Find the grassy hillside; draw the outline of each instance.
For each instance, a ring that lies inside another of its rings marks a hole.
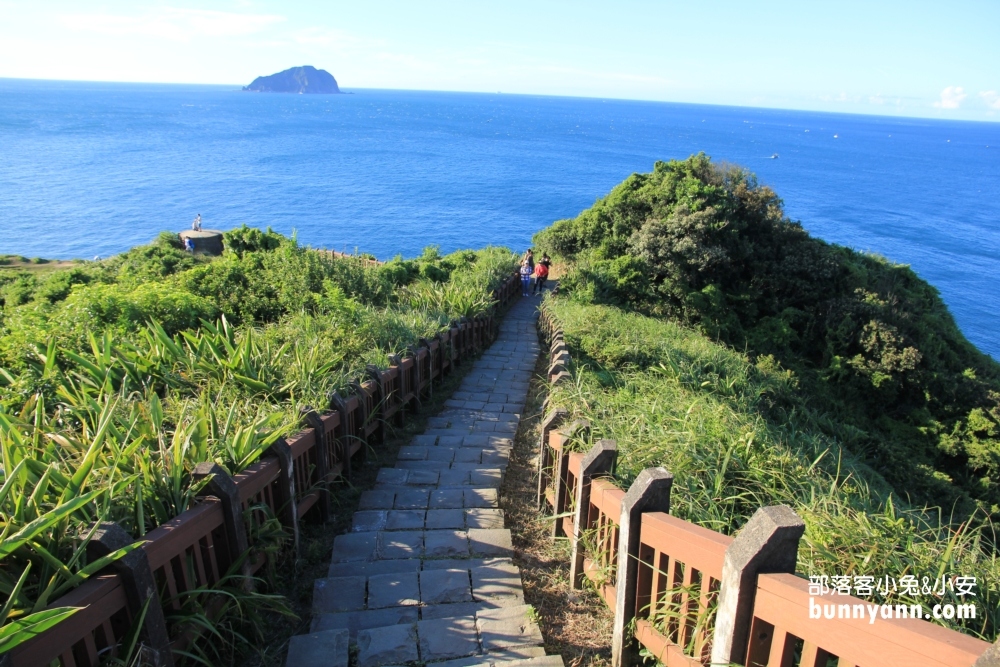
[[[687,325],[730,349],[746,351],[748,362],[780,368],[794,388],[798,413],[808,414],[816,433],[843,447],[883,477],[898,498],[966,516],[977,509],[994,515],[1000,504],[1000,366],[965,340],[936,290],[903,265],[814,239],[785,215],[777,195],[740,167],[715,165],[703,153],[683,161],[657,162],[652,173],[633,175],[577,218],[559,221],[535,237],[537,247],[564,259],[567,273],[561,284],[579,303],[604,304]]]
[[[342,388],[369,363],[388,366],[388,356],[437,333],[454,318],[478,314],[492,308],[490,293],[516,268],[516,258],[506,248],[458,252],[443,257],[430,247],[420,259],[375,265],[358,259],[334,259],[272,232],[245,228],[226,233],[227,252],[218,259],[187,254],[170,234],[118,256],[43,273],[11,270],[0,275],[0,598],[11,601],[0,610],[0,654],[11,646],[7,632],[106,564],[85,559],[87,528],[95,521],[115,521],[137,538],[189,508],[198,491],[189,474],[198,462],[215,461],[234,474],[251,465],[274,440],[297,426],[300,407],[326,405],[328,392]],[[272,556],[283,548],[285,538],[276,519],[257,527],[256,543]],[[238,620],[251,621],[255,606],[281,609],[281,599],[256,594],[240,601]],[[196,618],[197,604],[185,620]]]
[[[545,305],[560,321],[574,361],[574,382],[554,386],[550,402],[571,409],[572,418],[585,417],[592,425],[591,439],[610,438],[618,442],[619,456],[615,477],[626,488],[644,468],[662,465],[675,474],[670,513],[717,531],[733,535],[760,506],[782,503],[793,507],[808,526],[799,551],[798,571],[803,574],[939,577],[943,575],[975,576],[979,584],[976,601],[980,616],[975,621],[947,621],[952,628],[993,640],[1000,629],[1000,566],[995,553],[991,527],[983,523],[953,523],[948,515],[913,507],[898,497],[884,478],[842,444],[836,433],[843,427],[809,406],[794,373],[782,368],[772,357],[751,356],[709,339],[698,330],[674,321],[650,317],[612,306],[582,303],[572,295],[547,298]],[[898,592],[874,596],[881,601],[929,604],[926,596],[911,600]],[[588,443],[572,442],[571,447],[584,449]]]

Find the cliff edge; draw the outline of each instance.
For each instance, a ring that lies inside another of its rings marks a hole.
[[[335,79],[329,72],[309,66],[291,68],[269,76],[257,77],[250,85],[243,88],[244,91],[257,92],[269,92],[311,94],[337,94],[341,92]]]

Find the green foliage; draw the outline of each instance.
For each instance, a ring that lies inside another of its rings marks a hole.
[[[494,306],[488,294],[515,270],[511,252],[495,248],[440,257],[435,249],[420,258],[379,265],[362,258],[334,258],[273,233],[244,228],[227,233],[227,252],[216,258],[185,254],[172,234],[161,235],[154,243],[106,260],[36,275],[23,272],[0,273],[0,294],[4,298],[0,332],[0,597],[7,600],[0,615],[0,650],[11,647],[33,628],[60,621],[63,615],[38,615],[47,605],[111,561],[86,559],[88,532],[95,521],[114,521],[138,538],[189,508],[201,488],[190,477],[195,464],[213,460],[234,475],[254,463],[274,440],[298,427],[300,407],[325,405],[330,391],[342,390],[370,364],[386,367],[389,356],[436,334],[454,318],[488,312]],[[244,642],[256,610],[283,610],[281,601],[262,594],[241,597],[221,582],[210,591],[197,591],[181,601],[183,610],[170,619],[177,624],[205,622],[203,606],[212,595],[228,598],[228,615],[212,621],[209,636]],[[273,562],[288,540],[276,519],[257,510],[247,514],[256,549]],[[195,647],[210,664],[211,646]]]
[[[634,174],[576,219],[559,221],[536,236],[534,245],[562,257],[569,266],[561,285],[581,303],[613,304],[656,317],[675,319],[752,356],[772,356],[795,374],[810,405],[822,406],[827,419],[859,433],[853,446],[904,496],[921,503],[996,511],[1000,505],[1000,366],[974,348],[962,335],[936,290],[905,266],[815,239],[784,215],[780,198],[743,168],[714,164],[703,153],[683,161],[657,162],[651,174]]]
[[[545,306],[558,317],[573,359],[575,382],[556,385],[549,401],[592,423],[591,439],[610,438],[617,442],[619,454],[615,476],[624,488],[646,467],[664,466],[674,474],[670,513],[722,533],[734,534],[759,507],[781,503],[791,506],[806,522],[806,534],[799,551],[798,571],[803,574],[888,575],[914,574],[932,579],[945,575],[977,576],[977,605],[980,617],[973,621],[942,621],[952,627],[993,641],[1000,629],[1000,563],[995,555],[993,525],[982,513],[972,518],[911,506],[899,497],[887,481],[854,453],[867,437],[851,425],[836,421],[802,393],[798,377],[769,356],[750,356],[713,341],[691,327],[602,305],[585,305],[569,298],[546,298]],[[909,604],[927,602],[891,596],[882,600]],[[575,442],[575,448],[586,448],[590,442]],[[948,592],[946,602],[960,602]]]

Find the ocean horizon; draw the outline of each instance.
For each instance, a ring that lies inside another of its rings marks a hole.
[[[682,159],[698,151],[751,169],[784,200],[787,214],[817,237],[908,264],[939,290],[965,334],[981,349],[1000,360],[1000,125],[996,123],[610,99],[351,88],[346,95],[243,94],[238,86],[118,83],[0,79],[0,253],[61,259],[107,256],[150,241],[160,230],[181,231],[200,212],[205,227],[226,229],[243,224],[273,228],[311,246],[372,253],[381,258],[416,255],[426,245],[439,245],[443,251],[494,244],[524,249],[534,232],[556,220],[577,215],[633,172],[649,172],[656,160]]]

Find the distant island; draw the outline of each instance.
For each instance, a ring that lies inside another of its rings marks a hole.
[[[341,93],[335,78],[329,72],[309,66],[291,68],[269,76],[258,77],[248,86],[244,87],[242,91],[310,94],[337,94]]]

